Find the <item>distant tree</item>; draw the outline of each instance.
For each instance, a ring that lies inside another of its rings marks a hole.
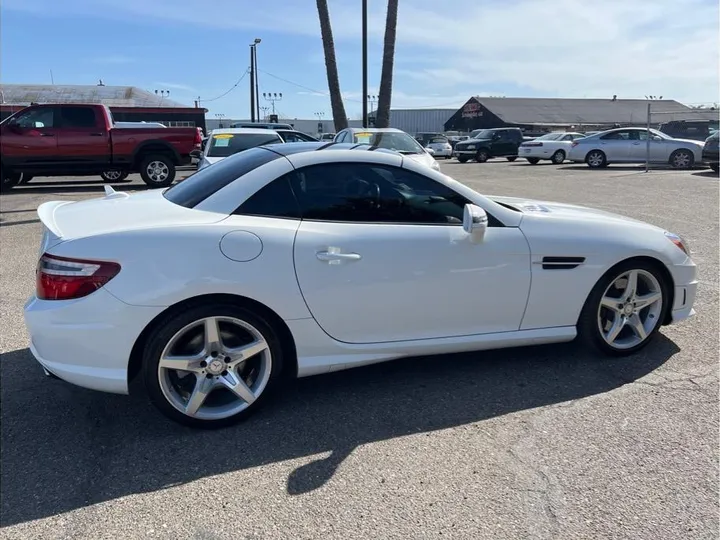
[[[321,32],[328,83],[333,119],[336,133],[348,127],[348,122],[340,88],[339,78],[332,31],[327,0],[316,0]]]

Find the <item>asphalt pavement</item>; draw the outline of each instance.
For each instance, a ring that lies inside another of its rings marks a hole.
[[[33,289],[41,228],[35,210],[41,202],[57,199],[78,200],[102,195],[103,185],[92,179],[37,179],[0,197],[0,287],[1,509],[0,538],[334,539],[427,538],[510,539],[717,539],[719,535],[718,412],[718,234],[718,178],[708,170],[643,172],[641,167],[614,167],[594,172],[584,166],[516,163],[497,160],[483,164],[440,162],[444,172],[482,192],[585,204],[648,221],[686,237],[700,271],[695,318],[679,325],[663,328],[658,340],[635,356],[610,360],[572,344],[409,359],[300,380],[288,385],[282,397],[239,426],[215,432],[192,431],[165,420],[148,402],[139,387],[131,397],[102,394],[46,378],[30,354],[21,308]],[[132,191],[146,189],[136,176],[114,188]]]

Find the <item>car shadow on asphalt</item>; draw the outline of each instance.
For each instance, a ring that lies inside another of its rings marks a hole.
[[[278,397],[242,424],[216,431],[191,430],[167,420],[151,406],[142,392],[126,396],[110,395],[77,388],[58,380],[45,378],[27,348],[4,354],[0,363],[2,382],[2,482],[0,488],[3,526],[40,519],[133,494],[151,492],[211,476],[311,456],[324,455],[296,469],[288,476],[286,490],[291,495],[307,493],[326,484],[346,457],[359,445],[476,423],[515,412],[571,401],[615,390],[657,369],[680,349],[661,334],[645,350],[629,358],[604,358],[572,344],[407,359],[288,382]]]
[[[706,169],[708,170],[704,170],[691,173],[694,177],[695,176],[710,178],[714,178],[716,179],[720,177],[720,173],[712,171],[711,169]]]

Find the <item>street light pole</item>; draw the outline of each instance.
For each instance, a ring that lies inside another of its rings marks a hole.
[[[257,46],[255,46],[253,48],[254,53],[255,75],[255,85],[256,107],[256,113],[258,121],[260,121],[260,114],[259,95],[260,97],[259,90],[259,78],[257,56]],[[260,39],[256,39],[256,45],[260,42]]]
[[[368,93],[368,20],[367,13],[368,9],[367,4],[367,0],[362,0],[362,87],[362,95],[367,97]],[[368,128],[368,119],[367,100],[363,98],[363,127]]]
[[[256,95],[257,89],[257,79],[256,50],[256,46],[261,42],[261,38],[255,38],[254,41],[250,46],[250,102],[251,122],[256,122],[256,113],[259,120],[259,95]]]

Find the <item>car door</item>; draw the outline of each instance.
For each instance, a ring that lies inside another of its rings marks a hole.
[[[40,168],[54,165],[58,160],[56,119],[59,111],[56,107],[41,106],[33,108],[17,116],[11,124],[2,127],[2,135],[3,159],[7,165],[12,165],[30,169]]]
[[[519,330],[530,288],[530,256],[527,241],[519,228],[505,227],[493,217],[483,242],[472,245],[462,227],[463,210],[467,200],[448,187],[430,178],[401,168],[367,163],[329,163],[297,169],[291,182],[301,208],[302,221],[295,237],[294,258],[297,280],[309,310],[326,333],[337,340],[349,343],[372,343],[472,335]]]
[[[602,136],[599,141],[600,143],[599,147],[605,154],[608,162],[627,162],[630,158],[630,149],[632,142],[630,139],[630,130],[625,129],[613,131]]]
[[[511,135],[508,130],[500,130],[493,135],[498,138],[493,140],[492,145],[492,154],[495,156],[503,156],[516,154]]]
[[[59,108],[60,115],[58,129],[58,149],[64,164],[79,169],[99,164],[109,163],[111,158],[110,139],[110,132],[99,127],[102,123],[101,119],[97,118],[98,108],[90,107],[64,105]]]

